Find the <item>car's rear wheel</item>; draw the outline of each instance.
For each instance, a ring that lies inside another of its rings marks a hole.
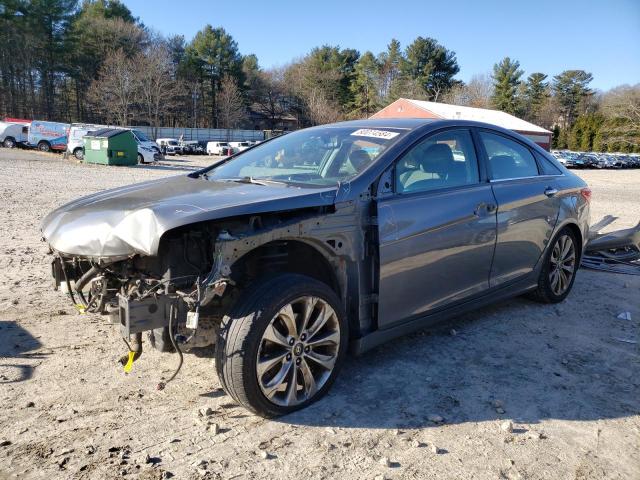
[[[84,149],[82,148],[76,148],[73,153],[76,159],[81,160],[83,160],[84,156]]]
[[[52,149],[49,143],[50,142],[42,141],[37,144],[37,146],[38,150],[42,152],[48,152]]]
[[[531,295],[533,299],[545,303],[556,303],[565,299],[569,293],[574,283],[577,270],[579,266],[579,254],[577,238],[573,231],[569,228],[565,227],[556,235],[551,245],[546,254],[538,282],[538,287]]]
[[[238,301],[230,314],[222,320],[216,350],[216,368],[225,391],[243,406],[260,415],[268,417],[282,415],[304,407],[322,397],[328,390],[335,379],[346,353],[348,331],[339,298],[328,286],[312,278],[295,274],[282,274],[256,282]]]

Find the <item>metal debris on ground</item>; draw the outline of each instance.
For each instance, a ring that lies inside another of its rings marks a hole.
[[[606,216],[601,221],[590,227],[590,237],[581,262],[582,267],[614,273],[634,275],[640,275],[640,221],[635,227],[604,233],[598,231],[615,221],[616,217]]]

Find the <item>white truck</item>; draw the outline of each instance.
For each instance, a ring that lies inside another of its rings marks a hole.
[[[236,142],[229,142],[230,146],[234,148],[234,152],[240,152],[249,148],[252,146],[251,142],[247,141],[240,141]]]
[[[179,155],[183,154],[183,148],[180,144],[178,140],[174,138],[156,138],[156,143],[165,154],[170,155]]]
[[[13,148],[27,141],[29,128],[28,125],[20,123],[0,122],[0,144],[6,148]]]
[[[218,156],[231,155],[233,152],[233,148],[228,142],[216,141],[211,141],[207,143],[207,155],[213,155]]]

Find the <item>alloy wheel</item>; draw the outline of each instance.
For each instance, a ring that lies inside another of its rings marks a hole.
[[[549,278],[551,290],[555,295],[559,296],[566,292],[570,285],[575,272],[576,264],[576,255],[575,246],[573,240],[569,235],[566,234],[559,237],[553,248],[550,259],[550,267]]]
[[[257,355],[256,372],[259,386],[262,392],[269,401],[280,406],[292,406],[297,405],[311,398],[320,390],[330,377],[338,357],[340,342],[340,328],[337,314],[327,302],[318,297],[304,296],[284,305],[268,324],[262,336]]]

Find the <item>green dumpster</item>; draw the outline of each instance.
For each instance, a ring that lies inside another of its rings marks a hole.
[[[137,165],[138,159],[137,144],[130,130],[121,129],[105,128],[90,133],[84,137],[84,163],[90,163],[112,165]]]

